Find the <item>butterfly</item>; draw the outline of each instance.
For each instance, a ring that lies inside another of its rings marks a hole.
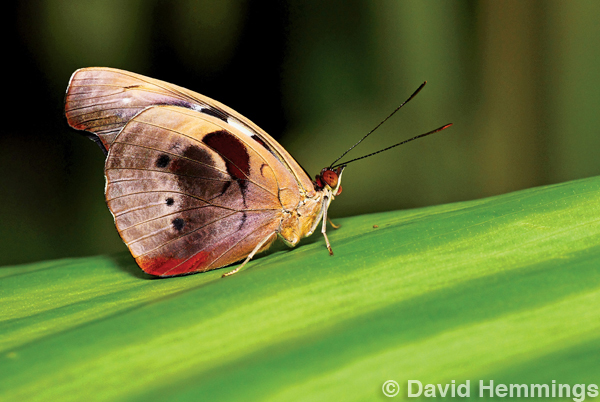
[[[341,178],[347,163],[334,165],[341,157],[323,170],[313,179],[282,146],[254,123],[230,108],[212,99],[176,85],[123,70],[96,67],[79,69],[71,76],[65,97],[65,115],[70,126],[81,131],[98,144],[105,154],[106,201],[120,236],[141,269],[151,275],[166,277],[213,270],[245,260],[223,277],[238,272],[255,254],[265,250],[278,238],[291,247],[296,246],[301,239],[311,235],[322,221],[321,229],[329,254],[333,253],[326,231],[328,209],[334,198],[342,193]],[[448,125],[412,139],[445,129]],[[404,142],[355,160],[392,148]]]

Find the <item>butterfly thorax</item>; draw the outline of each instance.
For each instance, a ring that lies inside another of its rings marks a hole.
[[[314,182],[315,194],[312,196],[306,196],[301,199],[296,208],[290,211],[285,211],[278,233],[281,239],[290,246],[294,246],[299,242],[301,238],[310,236],[315,230],[319,223],[326,215],[326,211],[334,197],[341,193],[341,176],[344,166],[336,169],[325,168],[316,177]]]

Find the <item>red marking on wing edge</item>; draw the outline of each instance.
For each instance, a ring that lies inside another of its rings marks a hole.
[[[159,276],[173,276],[200,271],[207,266],[208,253],[203,251],[197,253],[187,260],[167,257],[155,257],[151,258],[145,257],[141,257],[136,260],[138,264],[143,271],[149,274]]]

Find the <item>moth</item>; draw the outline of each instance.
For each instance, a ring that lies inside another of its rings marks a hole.
[[[322,221],[321,228],[329,254],[333,253],[326,231],[328,207],[342,191],[341,178],[347,163],[337,164],[341,157],[320,172],[314,180],[282,146],[254,123],[230,108],[210,98],[178,86],[130,72],[111,68],[82,68],[71,76],[65,97],[65,113],[69,125],[85,134],[98,144],[105,154],[106,202],[113,216],[119,234],[141,269],[149,274],[164,277],[207,271],[227,266],[244,259],[244,262],[223,276],[238,272],[255,254],[265,250],[278,238],[291,247],[296,246],[301,239],[312,234]],[[394,113],[420,91],[424,84],[408,99]],[[412,139],[445,129],[448,125]],[[407,140],[378,152],[400,145]]]

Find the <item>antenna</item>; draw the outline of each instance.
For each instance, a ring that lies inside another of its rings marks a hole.
[[[349,161],[334,165],[328,168],[332,169],[339,166],[346,165],[352,162],[369,157],[374,155],[388,150],[398,146],[422,137],[441,131],[453,125],[450,123],[439,128],[423,134],[414,137],[383,149],[361,157],[353,159]]]
[[[342,159],[345,155],[359,144],[364,140],[376,130],[397,112],[406,104],[416,96],[420,92],[427,82],[428,81],[424,81],[418,88],[408,99],[399,106],[389,115],[374,128],[369,132],[361,139],[342,154],[342,155],[332,162],[329,168],[333,168],[335,163]],[[434,132],[431,132],[426,134],[420,135],[423,136]],[[403,143],[393,145],[396,146]],[[385,151],[382,150],[375,153]],[[334,166],[340,166],[340,164]],[[388,148],[384,149],[387,150]]]

